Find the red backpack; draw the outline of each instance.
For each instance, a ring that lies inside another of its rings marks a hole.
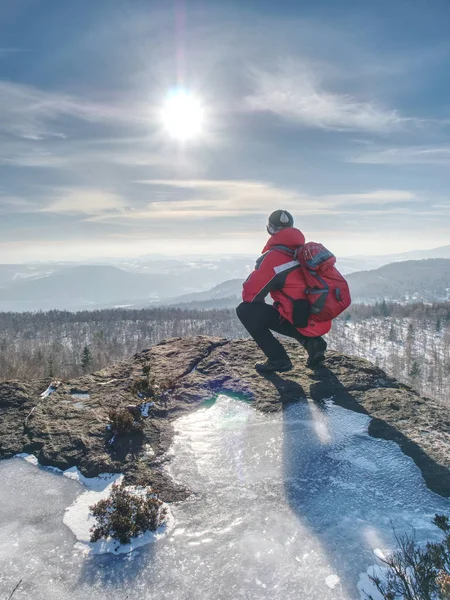
[[[311,314],[316,321],[327,321],[335,318],[351,305],[350,291],[347,281],[335,267],[336,257],[320,243],[309,242],[296,250],[296,256],[303,270],[303,274],[308,286],[306,292],[310,305]]]

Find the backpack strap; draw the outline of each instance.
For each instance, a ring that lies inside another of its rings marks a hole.
[[[276,245],[271,247],[268,252],[272,251],[277,250],[285,254],[290,256],[293,260],[298,262],[297,254],[297,250],[292,250],[290,247],[282,245]],[[292,302],[296,301],[292,297],[285,293],[282,287],[277,289],[287,298]],[[299,262],[295,268],[302,268]]]
[[[327,283],[314,271],[308,269],[309,273],[313,276],[322,284],[322,288],[315,287],[306,289],[306,295],[312,296],[316,296],[317,299],[314,301],[311,300],[311,314],[319,314],[323,309],[327,301],[329,291],[329,287]]]
[[[281,294],[289,300],[292,305],[292,323],[297,329],[304,328],[308,325],[308,321],[310,313],[310,306],[307,299],[296,299],[287,294],[283,288],[284,286],[277,289]],[[272,246],[269,251],[273,250],[277,250],[289,256],[292,260],[295,266],[292,270],[302,267],[298,259],[297,252],[297,248],[294,250],[287,246],[281,245]]]
[[[275,245],[269,249],[269,252],[273,250],[277,250],[289,255],[293,258],[297,260],[297,250],[292,250],[290,247],[282,245]]]

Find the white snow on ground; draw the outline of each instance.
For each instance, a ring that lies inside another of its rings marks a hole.
[[[120,483],[123,477],[124,476],[115,477],[103,490],[96,491],[92,489],[88,490],[77,498],[74,504],[67,509],[63,521],[69,527],[76,537],[78,541],[77,547],[87,552],[92,552],[95,554],[103,554],[107,553],[120,554],[131,552],[137,548],[157,541],[166,535],[174,525],[173,517],[169,511],[167,523],[159,528],[156,532],[147,532],[132,539],[129,544],[121,544],[114,539],[102,540],[94,543],[90,542],[90,531],[95,522],[95,518],[90,515],[90,507],[103,499],[107,498],[111,492],[111,488],[114,482]],[[137,491],[130,487],[127,490]],[[93,487],[97,487],[97,482],[95,482]]]
[[[450,326],[443,324],[441,329],[436,331],[436,321],[418,320],[405,317],[370,317],[372,318],[350,320],[338,319],[334,321],[332,330],[327,336],[329,348],[345,354],[355,355],[369,360],[386,371],[390,375],[412,386],[423,395],[445,401],[450,401]],[[411,377],[411,371],[414,361],[418,366],[417,377]]]
[[[87,553],[100,554],[110,553],[117,554],[122,554],[131,552],[137,548],[157,541],[166,535],[174,525],[174,518],[166,505],[168,512],[167,522],[155,532],[148,532],[135,538],[128,544],[121,544],[114,539],[102,540],[94,543],[90,542],[90,531],[96,522],[94,517],[90,514],[90,507],[109,496],[113,483],[120,484],[123,479],[123,474],[103,473],[93,478],[87,478],[75,467],[62,471],[54,467],[40,467],[62,475],[78,482],[87,488],[87,491],[78,496],[74,503],[67,508],[63,520],[64,524],[72,531],[78,541],[77,548]],[[17,454],[15,458],[21,458],[34,465],[39,466],[38,460],[34,455],[24,454]],[[127,490],[136,493],[143,493],[138,489],[131,486]]]
[[[147,444],[144,444],[143,451],[144,456],[147,458],[153,457],[155,454],[155,452],[151,446],[152,445]]]
[[[82,524],[86,528],[86,504],[77,504],[78,489],[70,487],[67,477],[57,477],[20,461],[0,461],[0,598],[7,595],[24,574],[24,599],[45,600],[141,600],[155,597],[170,600],[248,599],[255,600],[367,600],[361,590],[372,591],[368,576],[376,560],[375,551],[386,553],[396,547],[392,524],[400,535],[415,529],[418,542],[441,539],[441,534],[431,523],[435,513],[450,514],[450,500],[429,492],[415,463],[403,454],[396,443],[368,437],[367,429],[370,419],[327,402],[301,402],[286,406],[279,413],[261,414],[247,403],[220,396],[217,401],[177,420],[169,470],[174,479],[194,491],[186,501],[171,505],[175,520],[173,527],[159,542],[123,555],[85,553],[62,520],[66,506],[79,507]],[[112,482],[102,481],[99,492]]]
[[[139,406],[141,413],[142,416],[144,417],[148,417],[150,408],[154,406],[156,404],[153,402],[146,402],[148,403],[144,403]]]
[[[327,586],[331,589],[333,589],[339,584],[340,580],[340,579],[337,575],[333,574],[325,578],[325,582]]]
[[[47,389],[42,393],[40,395],[41,398],[45,398],[49,396],[54,392],[55,392],[57,388],[51,385],[49,385]]]

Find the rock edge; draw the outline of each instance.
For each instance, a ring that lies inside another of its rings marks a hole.
[[[167,340],[126,360],[95,373],[62,383],[50,396],[41,399],[40,395],[48,386],[49,381],[37,380],[26,382],[12,381],[0,382],[0,458],[9,458],[20,452],[34,453],[41,465],[55,466],[63,470],[75,466],[87,477],[93,477],[102,472],[123,472],[130,484],[151,485],[165,502],[184,500],[190,491],[170,479],[163,468],[173,436],[173,419],[197,408],[205,401],[220,393],[227,393],[251,402],[256,409],[267,412],[282,410],[287,403],[301,401],[321,402],[331,396],[337,405],[372,416],[369,435],[397,442],[403,451],[414,460],[431,490],[445,497],[450,497],[450,447],[449,420],[445,407],[435,401],[421,397],[409,387],[400,383],[366,360],[329,352],[325,363],[314,372],[305,366],[306,356],[296,343],[284,342],[295,367],[290,373],[260,377],[252,366],[263,356],[252,340],[230,340],[199,336],[191,338],[178,338]],[[160,397],[152,398],[155,402],[140,434],[123,439],[111,447],[107,427],[109,410],[138,402],[135,382],[139,380],[148,365],[153,383],[171,388]],[[87,393],[90,397],[73,397],[80,392]]]

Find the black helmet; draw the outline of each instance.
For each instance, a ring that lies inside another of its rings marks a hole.
[[[282,229],[294,226],[294,220],[291,214],[288,211],[280,209],[273,212],[269,217],[267,228],[268,234],[273,235]]]

